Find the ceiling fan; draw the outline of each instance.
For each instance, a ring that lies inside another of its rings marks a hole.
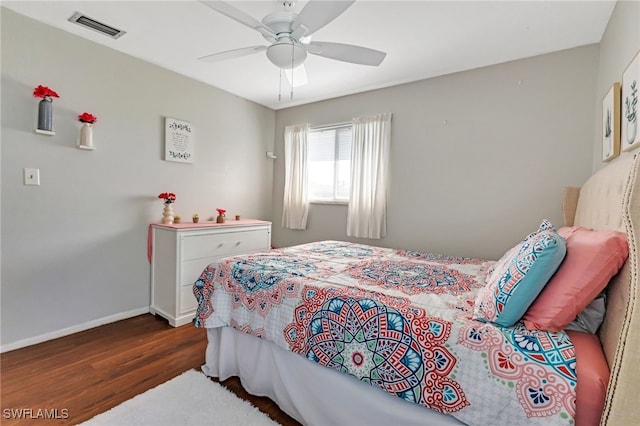
[[[211,1],[201,0],[201,2],[216,11],[240,23],[261,33],[265,39],[271,43],[269,46],[259,45],[226,51],[204,56],[198,59],[212,62],[230,59],[265,51],[267,57],[273,64],[282,69],[293,69],[303,64],[308,53],[332,59],[351,63],[374,66],[380,65],[386,56],[385,52],[353,45],[339,43],[315,41],[309,41],[308,37],[335,19],[356,1],[335,1],[309,0],[299,14],[292,11],[294,1],[277,1],[283,5],[284,10],[272,13],[266,16],[260,21],[224,1]]]

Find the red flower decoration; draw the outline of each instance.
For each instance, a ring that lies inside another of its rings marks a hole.
[[[166,193],[166,192],[158,195],[158,199],[159,198],[166,200],[164,202],[167,204],[175,202],[176,198],[176,195],[173,193]]]
[[[218,213],[218,214],[224,216],[226,212],[226,211],[227,210],[218,208],[216,209]]]
[[[97,121],[97,117],[92,114],[85,112],[81,113],[83,114],[78,115],[78,120],[85,123],[90,123],[92,124],[96,122]]]
[[[46,96],[54,97],[58,98],[59,96],[56,92],[49,88],[45,86],[39,85],[34,90],[33,95],[34,97],[43,98]]]

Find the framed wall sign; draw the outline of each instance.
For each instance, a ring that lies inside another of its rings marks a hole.
[[[607,94],[603,99],[602,104],[602,161],[608,161],[619,155],[620,151],[620,83],[615,82]]]
[[[194,159],[193,148],[193,131],[191,123],[173,118],[165,117],[165,161],[170,161],[188,163],[193,163]]]
[[[638,102],[638,91],[640,83],[640,51],[635,56],[623,74],[622,81],[622,96],[621,103],[622,112],[621,141],[623,150],[628,151],[632,150],[640,146],[639,112],[640,105]]]

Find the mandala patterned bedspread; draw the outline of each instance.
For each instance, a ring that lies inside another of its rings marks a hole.
[[[485,271],[494,262],[468,258],[458,258],[334,241],[325,241],[226,259],[208,266],[193,287],[199,303],[195,326],[211,328],[229,326],[272,342],[322,365],[350,375],[403,399],[455,417],[468,424],[487,425],[512,424],[569,425],[574,424],[576,375],[574,347],[566,333],[529,332],[520,324],[507,328],[472,320],[473,306],[477,292],[485,283]]]

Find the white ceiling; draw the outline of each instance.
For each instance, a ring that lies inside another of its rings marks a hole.
[[[266,43],[260,33],[240,24],[196,1],[148,1],[2,1],[2,6],[45,23],[272,108],[278,109],[418,80],[565,49],[599,42],[615,5],[615,1],[547,1],[543,0],[523,1],[392,1],[358,0],[336,19],[313,35],[313,41],[327,41],[359,45],[387,52],[387,57],[379,67],[357,65],[309,55],[305,63],[309,84],[294,88],[292,100],[287,80],[283,76],[282,101],[278,101],[280,76],[279,69],[270,63],[263,52],[222,62],[209,63],[196,59],[207,54]],[[76,11],[116,28],[126,31],[125,35],[115,40],[66,20]],[[232,1],[233,5],[259,20],[264,16],[282,8],[277,0]],[[293,10],[299,12],[308,1],[297,1]]]

